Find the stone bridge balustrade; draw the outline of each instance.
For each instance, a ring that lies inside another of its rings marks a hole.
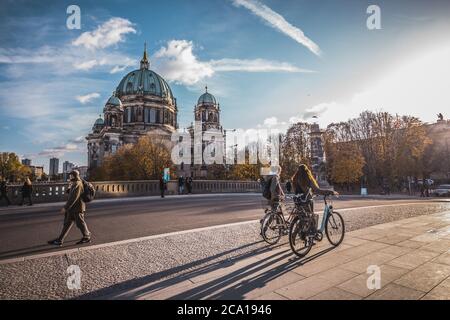
[[[143,180],[141,181],[116,181],[92,182],[96,190],[96,199],[109,198],[160,195],[159,180]],[[193,193],[201,194],[212,193],[230,193],[261,192],[260,183],[253,181],[210,180],[193,180]],[[59,202],[67,200],[67,193],[68,183],[61,183],[37,183],[33,184],[33,191],[32,195],[33,203]],[[22,197],[20,192],[22,185],[8,185],[8,196],[13,204],[20,204]],[[166,194],[173,195],[178,193],[178,183],[175,179],[168,182]],[[187,189],[185,184],[185,193],[187,193]],[[0,205],[4,205],[3,201]]]

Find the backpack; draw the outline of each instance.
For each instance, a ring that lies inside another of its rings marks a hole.
[[[83,186],[83,192],[81,196],[82,201],[86,203],[89,202],[90,202],[94,199],[95,195],[95,187],[89,182],[85,180],[82,180]]]
[[[265,182],[263,188],[263,194],[262,192],[263,197],[269,200],[271,199],[271,193],[270,189],[273,177],[271,177],[266,181]]]

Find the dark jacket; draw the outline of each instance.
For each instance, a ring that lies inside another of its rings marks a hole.
[[[166,184],[163,178],[160,178],[159,183],[159,187],[161,191],[164,190],[165,190]]]
[[[78,213],[85,212],[85,204],[82,200],[81,196],[84,191],[83,184],[80,178],[75,178],[77,179],[72,180],[72,182],[66,204],[64,207],[68,213]]]
[[[2,181],[4,182],[1,182],[0,187],[0,194],[7,194],[8,188],[6,182]]]
[[[21,189],[22,195],[22,196],[27,197],[31,195],[32,191],[32,185],[30,184],[24,183],[24,184]]]

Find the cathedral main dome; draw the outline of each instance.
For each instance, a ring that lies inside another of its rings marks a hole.
[[[116,89],[116,95],[120,98],[126,95],[136,95],[140,94],[147,95],[153,95],[169,101],[174,105],[174,100],[171,89],[166,81],[157,73],[149,69],[150,64],[147,57],[147,53],[145,49],[139,69],[132,71],[123,77]]]
[[[166,99],[173,101],[173,96],[170,88],[166,81],[159,75],[155,72],[151,70],[147,69],[138,69],[140,70],[135,70],[127,74],[120,82],[116,89],[116,93],[119,98],[125,95],[137,95],[135,94],[154,95]]]

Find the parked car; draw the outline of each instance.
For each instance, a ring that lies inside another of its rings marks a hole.
[[[434,184],[434,180],[430,179],[425,179],[425,180],[429,186],[433,185]],[[422,185],[424,181],[423,179],[418,179],[417,182],[417,184]]]
[[[443,184],[438,186],[432,191],[432,193],[431,194],[435,196],[450,196],[450,184]]]

